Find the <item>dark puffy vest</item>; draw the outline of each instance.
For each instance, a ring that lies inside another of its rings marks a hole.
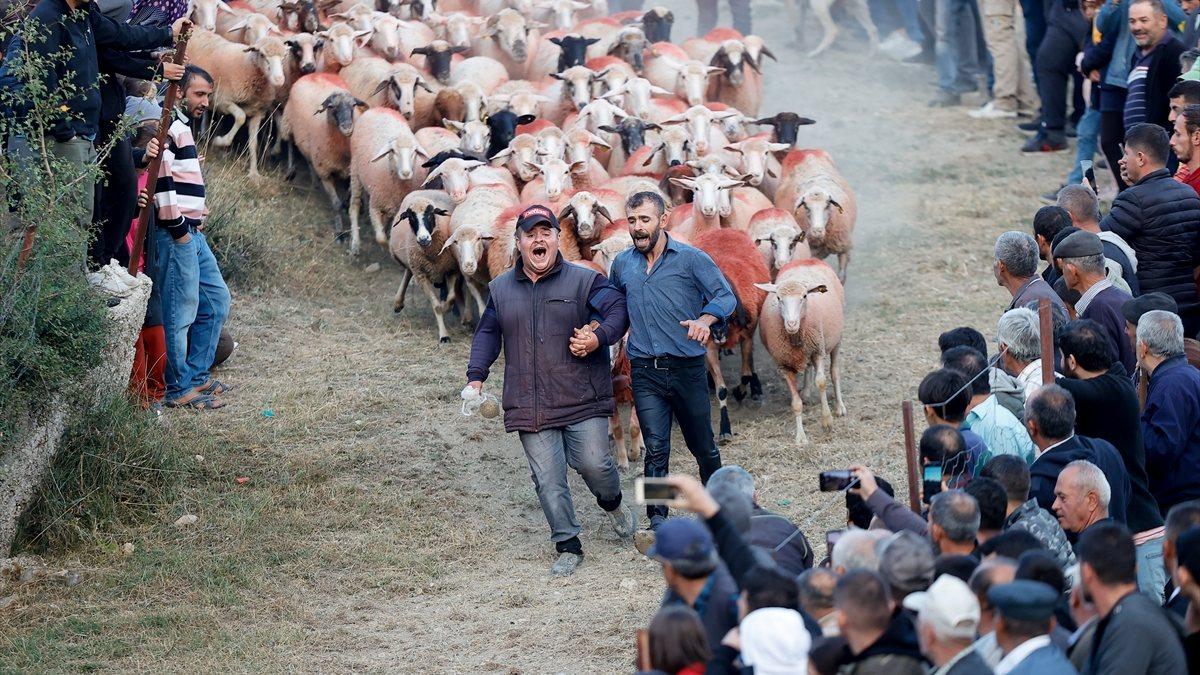
[[[489,283],[491,298],[501,326],[505,364],[502,403],[507,431],[535,431],[561,427],[594,417],[609,417],[614,411],[611,372],[606,349],[600,348],[582,360],[570,354],[569,343],[573,330],[589,322],[591,311],[587,302],[597,273],[593,270],[563,262],[561,258],[548,275],[533,283],[522,273],[521,262]]]

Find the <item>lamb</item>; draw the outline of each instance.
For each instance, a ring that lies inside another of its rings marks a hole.
[[[390,255],[404,269],[393,304],[393,311],[399,314],[404,309],[407,287],[414,278],[427,295],[437,323],[439,343],[446,343],[450,340],[443,316],[454,304],[457,271],[457,263],[453,256],[442,252],[450,232],[449,217],[454,207],[444,192],[433,190],[417,190],[406,195],[392,223],[388,247]],[[439,298],[434,285],[445,285],[448,290],[445,300]]]
[[[374,228],[376,243],[387,245],[384,230],[385,223],[390,223],[407,193],[421,185],[423,169],[418,165],[418,156],[427,157],[426,151],[419,146],[414,135],[400,113],[388,108],[371,108],[358,119],[356,132],[351,139],[351,158],[349,215],[351,230],[350,254],[358,255],[360,248],[359,225],[359,210],[365,197],[368,215]]]
[[[741,371],[741,382],[732,392],[738,402],[744,399],[748,390],[752,400],[762,400],[762,388],[753,363],[754,335],[766,294],[758,285],[769,281],[770,274],[754,244],[744,231],[725,229],[705,232],[694,238],[693,245],[709,254],[727,280],[737,299],[737,309],[727,321],[725,329],[719,332],[707,346],[706,362],[715,384],[720,411],[719,442],[726,443],[733,439],[727,406],[728,390],[721,370],[719,357],[720,349],[740,346],[742,358]]]
[[[249,46],[230,42],[209,31],[198,29],[192,35],[192,58],[194,63],[209,72],[216,82],[212,105],[214,111],[231,115],[235,123],[225,135],[213,140],[216,147],[228,147],[243,124],[249,121],[249,177],[259,179],[258,162],[258,132],[263,119],[275,105],[286,82],[284,65],[289,53],[282,39],[270,35]]]
[[[795,444],[804,446],[808,441],[802,421],[803,405],[797,379],[808,368],[813,368],[821,405],[822,425],[827,430],[832,430],[832,415],[844,416],[846,412],[840,385],[839,354],[844,321],[844,290],[832,268],[815,258],[787,263],[780,271],[774,283],[755,284],[770,295],[761,314],[759,325],[761,340],[778,365],[779,371],[791,394],[791,405],[795,420]],[[833,383],[836,407],[832,414],[827,399],[826,354],[829,359],[829,376]]]
[[[796,150],[788,153],[783,162],[781,182],[774,201],[776,207],[793,212],[801,228],[806,234],[814,256],[821,259],[835,253],[838,258],[838,279],[844,284],[852,246],[852,236],[857,214],[856,197],[826,152],[818,150]]]
[[[633,398],[631,383],[631,363],[628,355],[626,334],[616,345],[610,345],[610,358],[612,366],[614,401],[616,408],[610,419],[610,431],[618,459],[618,467],[623,472],[627,470],[630,461],[637,461],[644,453],[646,448]],[[620,415],[620,407],[629,406],[629,429],[630,443],[628,451],[626,449]],[[597,271],[604,272],[602,267]]]
[[[282,115],[281,140],[290,140],[287,171],[289,178],[294,175],[294,150],[298,149],[307,160],[315,177],[322,183],[335,213],[335,231],[340,232],[344,230],[342,215],[345,205],[342,195],[350,173],[350,138],[354,128],[355,113],[367,105],[349,92],[344,81],[336,75],[322,73],[303,76],[293,86]]]
[[[451,216],[450,227],[451,233],[443,245],[442,251],[450,250],[456,261],[466,287],[476,302],[481,317],[485,309],[485,305],[480,287],[489,280],[484,253],[490,242],[494,239],[493,226],[505,210],[518,204],[514,194],[507,188],[496,186],[473,189],[454,210]]]
[[[748,233],[759,249],[765,263],[772,273],[772,278],[783,267],[791,261],[811,258],[811,251],[805,239],[805,233],[800,228],[791,213],[782,209],[768,208],[755,213],[751,218],[748,229]]]

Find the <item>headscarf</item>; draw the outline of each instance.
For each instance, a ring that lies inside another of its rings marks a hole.
[[[190,3],[186,0],[133,0],[132,9],[133,14],[137,14],[147,7],[156,9],[163,13],[167,18],[166,25],[171,25],[177,20],[187,15],[190,10]]]
[[[806,675],[808,670],[808,654],[812,640],[799,613],[791,609],[773,607],[759,609],[749,614],[742,620],[739,629],[742,663],[752,667],[755,675]]]

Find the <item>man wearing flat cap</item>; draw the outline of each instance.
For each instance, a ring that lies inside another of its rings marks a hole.
[[[1050,639],[1051,621],[1060,594],[1053,587],[1038,581],[1019,579],[1009,583],[992,586],[987,593],[988,599],[1000,615],[995,630],[998,644],[1006,654],[993,671],[997,675],[1073,675],[1076,671],[1066,656]]]
[[[556,576],[570,575],[582,561],[583,553],[567,475],[568,466],[579,473],[621,538],[631,538],[636,529],[636,511],[623,504],[619,476],[608,449],[608,421],[615,408],[607,347],[621,339],[628,327],[625,296],[611,287],[604,276],[590,269],[565,262],[559,251],[559,222],[547,207],[535,204],[520,214],[516,226],[517,264],[490,282],[490,297],[473,339],[467,373],[468,385],[479,392],[502,348],[506,359],[502,400],[506,431],[518,432],[530,466],[534,485],[559,556],[551,571]]]
[[[1094,233],[1079,230],[1067,236],[1053,249],[1053,256],[1058,259],[1064,280],[1069,288],[1082,294],[1075,305],[1078,318],[1093,320],[1102,327],[1109,338],[1114,358],[1124,366],[1127,372],[1132,372],[1137,361],[1132,346],[1124,335],[1125,322],[1122,312],[1123,305],[1133,298],[1130,294],[1114,286],[1107,276],[1102,240]]]

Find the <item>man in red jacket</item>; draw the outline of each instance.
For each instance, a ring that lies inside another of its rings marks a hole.
[[[1179,167],[1175,174],[1175,180],[1191,186],[1200,196],[1200,104],[1191,104],[1183,107],[1175,118],[1173,133],[1171,137],[1171,147],[1179,161]]]

